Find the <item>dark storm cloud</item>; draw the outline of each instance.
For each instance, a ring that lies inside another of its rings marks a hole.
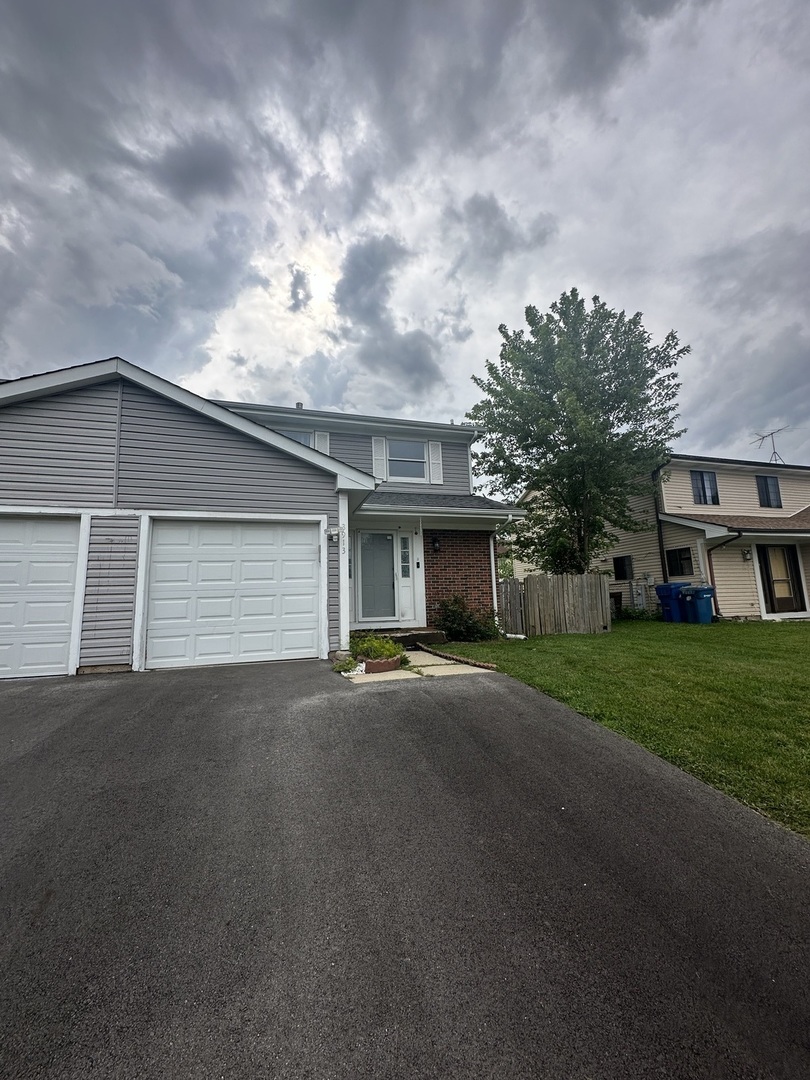
[[[302,268],[292,263],[288,267],[290,274],[290,299],[289,310],[295,312],[305,309],[313,297],[307,272]]]
[[[391,325],[391,316],[388,306],[394,282],[394,271],[408,259],[410,253],[401,242],[387,234],[369,238],[350,246],[342,264],[341,276],[335,288],[334,299],[338,313],[355,325],[370,329]]]
[[[751,448],[742,452],[753,459],[764,456],[752,443],[756,434],[787,425],[790,430],[782,435],[781,442],[786,459],[801,463],[810,461],[810,333],[795,323],[786,326],[762,344],[754,344],[750,339],[736,336],[723,344],[704,371],[704,376],[691,382],[684,397],[684,416],[689,425],[687,439],[690,447],[722,454],[731,445]]]
[[[512,254],[542,246],[554,236],[556,231],[556,220],[552,214],[539,214],[524,228],[517,220],[510,216],[494,194],[475,193],[459,207],[449,205],[444,212],[445,235],[457,245],[459,253],[448,274],[452,277],[464,268],[479,273],[490,274],[498,269],[505,258]]]
[[[739,312],[748,312],[775,304],[805,304],[810,278],[810,232],[786,226],[763,230],[736,243],[702,256],[697,263],[701,299],[716,307]]]
[[[151,169],[154,176],[176,200],[182,203],[192,202],[200,196],[214,196],[225,200],[238,186],[238,162],[232,150],[225,142],[203,134],[195,134],[176,145],[169,147]]]
[[[396,273],[412,255],[402,243],[390,235],[366,237],[349,247],[342,265],[342,272],[334,291],[335,308],[344,321],[343,333],[335,339],[335,351],[331,354],[319,351],[305,358],[300,366],[301,379],[312,403],[317,407],[329,404],[359,408],[368,400],[377,402],[376,409],[398,409],[422,400],[444,382],[441,364],[442,344],[423,329],[399,330],[389,304],[395,284]]]

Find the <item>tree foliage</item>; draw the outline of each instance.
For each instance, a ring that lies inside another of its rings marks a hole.
[[[576,289],[569,290],[542,315],[531,305],[524,310],[529,331],[499,328],[503,340],[498,363],[486,362],[486,378],[472,377],[484,396],[467,417],[487,433],[475,458],[477,475],[489,477],[510,498],[522,497],[528,516],[513,539],[515,552],[526,561],[553,573],[583,573],[615,539],[615,529],[637,531],[640,527],[631,516],[629,499],[652,489],[651,473],[667,459],[677,432],[678,360],[690,351],[671,330],[660,345],[654,345],[637,312],[632,318],[609,308],[595,295],[589,308]]]

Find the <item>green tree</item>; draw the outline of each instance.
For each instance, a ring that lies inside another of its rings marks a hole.
[[[498,363],[486,362],[486,378],[472,377],[485,397],[469,411],[468,418],[487,433],[475,458],[477,475],[488,477],[507,497],[521,497],[528,516],[514,535],[513,552],[524,560],[553,573],[585,573],[593,560],[613,543],[616,529],[636,531],[646,527],[635,522],[630,511],[630,498],[652,490],[651,473],[671,454],[671,443],[683,432],[676,430],[679,359],[690,351],[671,330],[660,345],[654,345],[637,312],[632,318],[608,308],[596,295],[589,307],[573,288],[541,315],[533,305],[524,310],[529,333],[499,328],[503,340]]]

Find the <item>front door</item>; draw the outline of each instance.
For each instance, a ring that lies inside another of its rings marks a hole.
[[[779,546],[770,546],[758,545],[757,550],[767,614],[806,611],[802,590],[797,551],[795,545]]]
[[[395,534],[390,532],[360,532],[360,618],[364,620],[375,619],[395,619],[397,614],[396,607],[395,568]]]

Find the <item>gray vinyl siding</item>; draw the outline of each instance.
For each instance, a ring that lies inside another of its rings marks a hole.
[[[0,504],[99,507],[112,507],[114,502],[115,456],[118,397],[118,381],[86,387],[60,394],[12,404],[0,409]]]
[[[373,466],[372,453],[372,440],[370,435],[364,435],[354,434],[337,431],[330,431],[330,456],[371,475]]]
[[[139,387],[124,382],[118,477],[118,507],[130,509],[199,511],[229,513],[327,514],[330,528],[338,525],[338,502],[334,476]],[[321,543],[327,547],[329,638],[331,647],[337,647],[339,636],[339,544],[327,544],[325,537]]]
[[[112,664],[132,664],[134,608],[140,520],[136,517],[95,517],[91,519],[86,588],[84,602],[79,666],[85,667]]]

